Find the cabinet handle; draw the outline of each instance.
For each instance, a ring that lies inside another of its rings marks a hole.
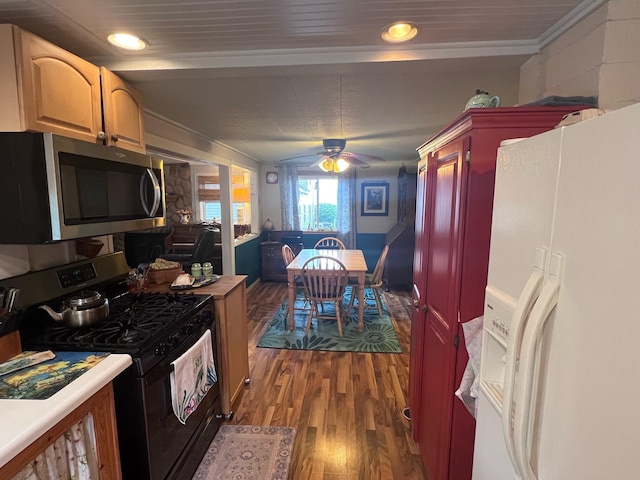
[[[119,139],[118,135],[116,134],[111,134],[111,139],[113,142],[117,142]]]
[[[428,311],[428,307],[426,305],[422,305],[421,310],[423,313],[427,313]]]
[[[97,134],[97,139],[100,140],[105,140],[107,136],[106,135],[104,131],[99,131]]]

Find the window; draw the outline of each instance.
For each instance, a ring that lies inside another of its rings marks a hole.
[[[220,184],[218,175],[198,175],[198,190],[199,210],[200,218],[206,223],[212,222],[219,223],[221,219]],[[242,225],[249,224],[251,220],[251,203],[249,183],[249,171],[245,173],[232,173],[232,192],[233,202],[232,207],[233,223]]]
[[[299,175],[298,179],[299,191],[299,199],[298,212],[300,221],[300,225],[303,230],[337,231],[337,203],[338,181],[337,177],[333,176],[311,176]]]

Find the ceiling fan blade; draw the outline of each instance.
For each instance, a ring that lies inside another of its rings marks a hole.
[[[315,154],[305,155],[292,157],[279,160],[277,163],[282,164],[294,164],[299,165],[307,163],[316,162],[319,157],[326,155],[326,152],[316,152]]]
[[[380,157],[376,156],[357,153],[347,152],[343,152],[340,156],[346,160],[352,162],[360,162],[364,163],[371,162],[384,161],[384,159]]]

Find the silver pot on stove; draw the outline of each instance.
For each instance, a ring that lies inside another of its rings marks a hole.
[[[47,312],[53,320],[63,323],[66,327],[78,328],[87,327],[99,322],[104,319],[109,315],[109,304],[108,299],[101,294],[94,291],[84,290],[63,301],[60,312],[56,312],[50,307],[46,305],[42,305],[39,307]]]

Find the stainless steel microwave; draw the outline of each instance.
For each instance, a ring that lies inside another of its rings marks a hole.
[[[1,209],[0,244],[36,244],[164,226],[165,214],[163,163],[161,159],[115,147],[94,144],[52,134],[24,132],[1,132],[0,137],[0,193]]]

